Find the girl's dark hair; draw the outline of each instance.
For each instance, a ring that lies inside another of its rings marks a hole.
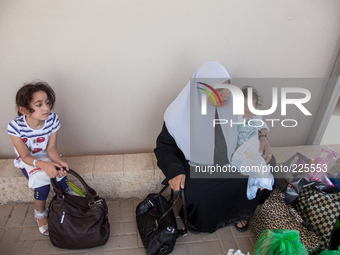
[[[244,97],[244,98],[248,98],[248,88],[252,88],[252,98],[255,99],[256,103],[256,107],[260,107],[262,104],[262,98],[259,94],[257,90],[252,86],[244,86],[242,89],[242,90]]]
[[[33,98],[33,94],[36,92],[43,91],[46,93],[50,104],[49,104],[51,111],[53,107],[56,99],[55,93],[51,87],[45,82],[41,81],[36,81],[38,82],[34,82],[23,85],[18,91],[16,95],[16,104],[19,109],[19,106],[24,107],[32,113],[35,111],[29,107],[29,105]],[[18,115],[20,116],[22,115],[18,108]]]

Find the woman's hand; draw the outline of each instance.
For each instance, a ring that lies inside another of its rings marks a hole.
[[[260,138],[260,150],[259,148],[260,153],[263,153],[264,150],[264,152],[263,157],[266,162],[266,163],[270,163],[269,162],[272,158],[272,151],[267,138],[263,136],[263,137]]]
[[[177,176],[168,181],[169,184],[172,190],[173,189],[175,191],[179,191],[181,187],[183,189],[184,189],[185,181],[186,176],[183,174],[181,174]]]
[[[264,129],[261,129],[261,135],[266,135],[264,136],[268,135],[269,132],[268,131],[266,128],[262,128]]]

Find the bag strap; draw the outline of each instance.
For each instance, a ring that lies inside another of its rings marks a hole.
[[[88,199],[90,200],[89,205],[95,204],[98,201],[94,201],[99,198],[99,196],[94,189],[90,187],[78,173],[71,169],[67,170],[64,167],[64,171],[65,169],[69,175],[70,174],[77,178],[81,183],[85,189],[87,194]],[[63,196],[65,193],[60,186],[57,181],[56,178],[52,178],[51,181],[54,191],[58,196]]]
[[[184,191],[183,189],[180,189],[180,191],[182,198],[183,205],[184,221],[184,228],[180,230],[179,231],[179,236],[183,236],[187,235],[188,232],[187,227],[188,223],[187,214],[186,203]]]
[[[179,234],[178,237],[183,236],[187,234],[187,222],[188,224],[187,216],[186,205],[185,200],[184,191],[181,187],[177,197],[175,201],[173,201],[173,196],[174,192],[171,188],[171,196],[170,203],[172,203],[171,207],[161,216],[159,220],[156,220],[156,228],[158,228],[158,224],[173,208],[181,196],[183,204],[184,220],[184,228],[178,230]],[[160,196],[169,185],[168,182],[157,195]]]

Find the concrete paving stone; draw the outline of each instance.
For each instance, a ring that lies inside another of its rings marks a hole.
[[[136,249],[127,249],[121,250],[121,254],[124,255],[145,255],[146,253],[145,249],[143,248],[138,248]]]
[[[29,205],[25,204],[16,204],[18,205],[14,205],[13,210],[9,219],[6,227],[19,227],[23,226],[24,221],[28,210]]]
[[[118,183],[115,183],[114,185],[118,191],[121,196],[118,196],[126,199],[130,198],[134,198],[145,199],[149,193],[158,193],[161,189],[162,188],[161,181],[155,180],[154,179],[149,177],[150,176],[142,176],[144,177],[136,178],[121,178]]]
[[[122,229],[121,222],[110,222],[110,236],[117,235],[121,235],[122,233]]]
[[[139,233],[137,235],[138,243],[138,247],[144,247],[144,246]]]
[[[12,205],[1,205],[0,208],[0,227],[4,227],[6,226],[12,212],[14,206]]]
[[[191,254],[189,246],[189,244],[177,244],[177,242],[172,253],[170,254],[179,255],[186,255]]]
[[[6,230],[6,228],[0,228],[0,244],[5,234]]]
[[[325,145],[334,151],[335,152],[339,154],[340,154],[340,144],[334,144],[330,145]]]
[[[238,246],[238,250],[239,248],[242,252],[242,253],[246,254],[247,252],[251,253],[253,249],[254,248],[252,243],[249,238],[250,237],[237,237],[239,238],[235,238],[235,240]]]
[[[105,155],[101,156],[95,156],[95,163],[93,171],[94,175],[94,178],[96,178],[96,175],[102,173],[121,172],[123,172],[123,155]]]
[[[96,156],[83,156],[79,157],[68,157],[66,158],[66,162],[69,164],[70,168],[74,170],[78,173],[84,178],[92,178],[92,172],[94,167],[95,157]]]
[[[5,163],[7,159],[0,159],[0,171],[1,173],[1,168]]]
[[[180,219],[179,213],[179,209],[177,209],[176,205],[173,209],[173,210],[175,217]]]
[[[292,157],[295,153],[299,151],[299,147],[277,147],[277,148],[283,155],[285,159],[284,161],[285,161]]]
[[[120,221],[120,214],[119,205],[119,201],[106,201],[107,203],[109,215],[109,222],[116,222]]]
[[[123,166],[124,172],[132,172],[148,170],[154,170],[154,168],[152,158],[152,154],[150,153],[141,153],[137,154],[124,154],[123,157]]]
[[[0,193],[1,191],[0,203],[24,203],[28,202],[30,203],[34,202],[33,194],[33,190],[30,190],[27,186],[27,182],[25,183],[4,183],[0,184]]]
[[[235,238],[236,237],[246,237],[253,236],[253,234],[249,228],[247,231],[243,232],[238,231],[235,227],[236,226],[231,225],[233,226],[228,226],[232,232]]]
[[[22,173],[20,169],[15,167],[13,164],[13,160],[15,159],[8,159],[4,162],[3,162],[0,173],[0,178],[9,178],[18,177],[22,177]]]
[[[134,204],[133,202],[134,213],[136,214],[136,209],[139,203],[140,203],[144,200],[142,199],[135,199],[133,200]]]
[[[122,234],[138,234],[137,231],[137,225],[136,221],[131,221],[129,222],[122,222]]]
[[[320,152],[321,154],[321,149],[325,146],[321,145],[315,145],[308,147],[313,151],[314,155],[313,158],[314,158],[319,155]]]
[[[237,243],[236,243],[232,232],[229,226],[224,228],[222,228],[215,232],[218,235],[219,239],[221,242],[224,249],[224,252],[227,253],[229,249],[235,249],[236,252],[237,248]]]
[[[111,226],[111,235],[108,242],[105,246],[84,250],[74,250],[60,249],[52,245],[48,239],[39,233],[33,216],[34,204],[4,205],[0,206],[0,255],[3,250],[12,254],[33,254],[96,254],[109,254],[117,255],[145,253],[137,228],[135,218],[135,207],[152,191],[146,190],[145,194],[138,190],[141,199],[127,200],[107,200],[109,211],[109,218]],[[201,234],[195,235],[190,233],[185,237],[178,238],[175,248],[172,254],[222,254],[226,254],[229,249],[240,249],[244,253],[252,250],[256,242],[252,232],[248,231],[243,233],[236,231],[233,226],[229,226],[211,234]],[[285,147],[273,148],[273,153],[279,162],[277,155],[281,157],[283,162],[288,159],[287,155],[292,155],[297,151],[307,156],[313,155],[321,151],[322,146],[296,146],[294,147]],[[140,164],[148,168],[158,169],[156,165],[156,159],[153,153],[135,158],[131,156],[134,161],[141,160]],[[160,183],[164,178],[163,174],[160,170],[156,170],[149,183],[156,194],[163,187]],[[107,178],[112,172],[112,166],[108,166],[114,162],[120,162],[119,157],[113,159],[109,156],[88,156],[94,158],[95,164],[98,158],[105,157],[104,163],[99,160],[106,168],[109,172]],[[107,184],[111,184],[112,180],[103,178],[96,178],[91,180],[93,184],[99,187]],[[13,160],[0,161],[0,173],[2,170],[1,165],[12,169]],[[120,187],[114,184],[112,190],[107,191],[111,194],[118,194]],[[178,208],[174,209],[179,228],[182,223],[178,215]],[[132,180],[137,178],[129,178],[130,179],[124,187],[134,186]],[[3,184],[14,186],[14,184],[0,182],[0,192],[4,188]],[[98,177],[101,173],[105,178],[105,172],[101,169],[97,168]],[[74,164],[78,160],[81,164],[85,162],[80,157],[74,160]],[[113,155],[121,157],[121,169],[123,169],[123,155]],[[114,178],[114,180],[119,179],[121,183],[125,182],[126,178]],[[25,183],[25,194],[30,191]],[[152,165],[149,161],[143,162],[143,160],[151,158]],[[335,145],[336,150],[340,150],[340,145]],[[170,189],[167,189],[168,194],[163,195],[170,195]],[[29,194],[33,203],[31,192]],[[127,171],[127,173],[133,173],[133,171]],[[94,187],[100,195],[102,194]],[[209,246],[214,244],[214,248]],[[33,253],[28,252],[33,249]],[[217,247],[221,247],[222,251]],[[15,171],[19,169],[14,168]],[[208,250],[206,253],[204,249]]]
[[[216,232],[212,233],[202,233],[203,240],[206,241],[215,241],[219,240],[218,236]]]
[[[49,237],[44,235],[40,234],[37,224],[36,225],[36,226],[31,227],[27,227],[23,228],[23,231],[20,240],[23,241],[41,240],[49,240]]]
[[[113,192],[113,186],[111,180],[107,180],[102,182],[103,183],[92,183],[92,180],[87,181],[87,183],[90,187],[91,187],[96,190],[97,194],[98,194],[102,197],[108,199],[112,199],[115,197],[111,195],[115,192]]]
[[[336,161],[334,166],[330,169],[330,173],[339,173],[340,171],[340,159],[339,157]]]
[[[22,232],[22,228],[8,228],[6,231],[1,243],[0,244],[0,250],[2,254],[9,254],[7,255],[13,254],[17,245],[17,243],[19,240]]]
[[[192,255],[199,255],[222,254],[220,255],[224,254],[222,247],[221,248],[220,242],[216,241],[211,241],[213,242],[195,243],[190,243],[189,245],[191,252]]]
[[[138,171],[130,171],[124,172],[124,178],[133,178],[135,182],[137,181],[142,183],[142,184],[151,180],[149,179],[152,178],[155,174],[155,170],[142,170],[140,171],[136,170]],[[132,186],[131,188],[133,188]],[[139,180],[136,180],[137,179]]]
[[[255,247],[255,245],[257,240],[256,240],[255,236],[251,236],[253,237],[249,237],[249,238],[251,242],[253,247]]]
[[[141,176],[138,178],[125,176],[124,178],[118,178],[114,179],[113,183],[113,187],[114,191],[118,194],[117,197],[126,199],[133,198],[143,198],[143,199],[150,193],[154,193],[158,191],[159,191],[154,181],[147,176]],[[133,174],[136,172],[129,172]]]
[[[71,255],[87,255],[87,252],[86,251],[82,252],[77,252],[73,253],[75,252],[69,253],[65,253],[61,251],[62,252],[54,253],[52,254],[55,255],[66,255],[64,254]]]
[[[180,216],[176,216],[176,221],[178,229],[183,229],[184,228],[184,224],[181,219]]]
[[[155,173],[155,175],[153,177],[154,180],[159,180],[159,185],[162,187],[158,190],[162,190],[160,189],[163,188],[164,185],[161,184],[165,178],[165,176],[163,172],[159,169],[158,171],[156,168]],[[170,192],[169,193],[170,195]]]
[[[37,242],[36,240],[36,245],[34,246],[33,255],[50,254],[56,255],[57,254],[66,254],[71,253],[82,254],[86,254],[86,250],[82,249],[63,249],[53,246],[50,240],[38,240]]]
[[[189,243],[199,242],[203,242],[202,234],[201,233],[199,234],[194,234],[189,232],[187,235],[182,237],[178,238],[176,243],[180,244]]]
[[[332,144],[330,145],[326,145],[328,146],[332,149],[339,154],[340,154],[340,144]]]
[[[22,175],[23,176],[16,176],[4,177],[0,177],[0,184],[10,184],[17,185],[22,184],[26,185],[27,189],[28,187],[27,183],[28,183],[27,179]]]
[[[124,201],[120,201],[120,211],[121,221],[134,221],[135,219],[135,213],[133,200],[128,200]]]
[[[157,165],[157,159],[154,152],[151,153],[152,157],[153,166],[155,170],[160,170]]]
[[[285,157],[284,156],[280,151],[278,148],[272,148],[272,152],[275,157],[277,164],[283,163],[285,161]]]
[[[143,201],[143,199],[136,199],[132,200],[134,201],[134,208],[136,208],[137,207],[139,203]]]
[[[58,251],[60,252],[52,253],[45,253],[43,254],[49,255],[87,255],[87,252],[86,251],[82,252],[72,252],[71,254],[71,250],[65,250],[68,252],[64,252],[63,250]],[[38,254],[41,255],[42,255],[42,254]]]
[[[123,249],[134,248],[138,248],[138,246],[137,235],[118,235],[116,236],[111,236],[108,241],[105,245],[104,249],[106,250],[104,251],[111,250]]]
[[[34,209],[36,208],[35,204],[29,204],[28,210],[23,224],[24,227],[37,226],[37,223],[34,218]]]
[[[112,184],[111,195],[113,199],[127,199],[131,198],[131,193],[129,189],[129,185],[135,185],[135,182],[130,178],[126,178],[118,177],[112,179]]]
[[[14,255],[32,255],[34,247],[36,242],[34,241],[19,241],[17,244],[16,248],[13,254]]]
[[[116,179],[117,178],[122,178],[124,177],[124,173],[122,172],[115,172],[111,171],[113,172],[93,172],[93,177],[95,181],[96,179],[98,183],[98,180],[110,180],[112,181]],[[85,180],[88,181],[90,180]]]
[[[87,249],[87,255],[103,255],[104,253],[104,246],[98,246],[100,247],[96,247],[89,249]]]
[[[121,255],[121,251],[119,250],[112,250],[108,251],[104,251],[104,255]]]
[[[311,146],[299,146],[299,150],[298,152],[311,159],[313,159],[315,155],[313,154],[315,154],[313,150],[309,147]]]

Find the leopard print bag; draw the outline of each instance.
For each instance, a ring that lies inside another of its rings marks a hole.
[[[301,242],[307,249],[309,253],[317,250],[320,245],[319,237],[311,231],[309,231],[302,225],[303,221],[302,219],[295,209],[291,206],[287,206],[284,200],[284,196],[281,191],[276,189],[271,194],[261,207],[259,211],[254,217],[254,218],[250,223],[250,227],[257,240],[263,230],[268,229],[272,230],[279,229],[298,230],[300,237]]]

